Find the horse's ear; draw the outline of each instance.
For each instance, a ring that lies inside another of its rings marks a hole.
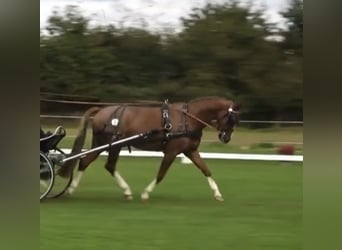
[[[241,104],[234,104],[233,106],[233,110],[236,111],[240,111],[242,106]]]

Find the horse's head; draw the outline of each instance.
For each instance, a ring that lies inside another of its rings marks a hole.
[[[217,119],[219,134],[219,138],[223,143],[227,143],[231,140],[231,136],[234,130],[235,125],[239,124],[240,105],[236,105],[234,104],[227,109],[229,110],[224,111],[220,111],[218,115],[218,121]]]

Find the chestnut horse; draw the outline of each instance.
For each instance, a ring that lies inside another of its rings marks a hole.
[[[182,153],[191,160],[204,175],[207,179],[210,187],[214,193],[214,197],[220,201],[224,201],[216,183],[213,178],[210,170],[200,156],[198,149],[201,141],[202,131],[207,126],[212,127],[212,122],[216,121],[215,126],[219,133],[218,137],[224,144],[230,141],[234,126],[239,123],[239,105],[234,104],[233,101],[218,97],[205,97],[192,100],[187,103],[178,103],[168,104],[165,100],[164,104],[156,106],[124,104],[100,108],[94,107],[86,111],[82,118],[79,131],[74,143],[71,154],[76,154],[82,151],[86,135],[87,125],[90,118],[93,114],[92,127],[93,131],[92,144],[92,148],[107,144],[116,140],[126,138],[141,133],[156,129],[160,129],[157,134],[144,140],[132,141],[127,146],[132,146],[143,150],[160,151],[164,153],[157,175],[141,194],[141,198],[145,200],[149,199],[149,195],[156,186],[162,181],[170,166],[173,162],[178,154]],[[127,199],[132,199],[132,192],[128,184],[116,169],[116,163],[118,159],[121,148],[121,146],[114,146],[107,149],[109,152],[105,167],[108,172],[115,178]],[[97,158],[101,151],[90,153],[79,160],[78,172],[67,191],[68,194],[72,194],[77,187],[86,168]],[[69,176],[73,170],[78,160],[66,162],[60,173],[61,176]]]

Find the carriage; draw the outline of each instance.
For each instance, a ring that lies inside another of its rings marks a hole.
[[[58,126],[53,133],[47,136],[40,139],[40,200],[47,198],[54,198],[58,197],[63,194],[72,181],[72,174],[68,179],[56,178],[57,174],[61,166],[58,164],[60,160],[66,158],[67,154],[61,149],[57,146],[60,141],[65,137],[66,133],[65,129],[61,126]]]
[[[68,154],[58,147],[59,142],[65,137],[66,133],[65,129],[61,126],[58,126],[52,134],[40,139],[40,200],[48,198],[56,198],[64,194],[67,189],[70,185],[72,181],[73,177],[73,172],[66,178],[59,177],[59,173],[65,162],[80,158],[94,152],[103,150],[109,148],[113,146],[122,146],[130,142],[134,141],[138,139],[146,139],[159,131],[153,130],[143,133],[137,134],[133,136],[123,139],[114,141],[112,143],[100,146],[87,151],[82,152],[77,154]]]

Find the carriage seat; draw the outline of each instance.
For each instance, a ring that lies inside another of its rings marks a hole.
[[[57,146],[60,141],[65,137],[66,133],[65,129],[61,126],[58,126],[53,133],[45,137],[41,138],[40,139],[40,150],[44,152],[46,152],[52,149],[56,149]]]

